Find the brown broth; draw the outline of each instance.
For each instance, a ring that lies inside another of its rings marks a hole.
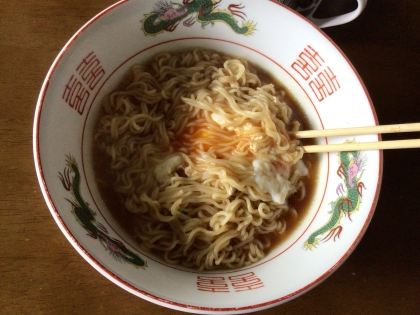
[[[93,166],[96,182],[103,201],[111,213],[112,217],[127,234],[132,235],[135,228],[136,214],[130,213],[121,202],[120,198],[113,188],[113,176],[109,168],[110,160],[108,156],[101,151],[93,141],[93,161],[95,161]],[[298,215],[287,214],[282,218],[286,221],[287,229],[283,234],[271,233],[267,235],[261,236],[270,240],[271,245],[266,254],[276,248],[290,236],[308,214],[315,190],[318,176],[318,170],[319,160],[317,154],[305,154],[302,159],[309,170],[309,176],[302,179],[306,188],[306,197],[299,201],[299,193],[293,196],[288,199],[289,205],[296,209]],[[293,97],[282,84],[280,84],[267,73],[254,68],[262,82],[265,83],[272,82],[275,86],[277,90],[286,90],[285,101],[292,110],[292,119],[297,121],[301,124],[301,129],[306,130],[310,129],[309,119]],[[314,139],[304,139],[301,145],[308,145],[315,144]]]
[[[110,158],[105,154],[94,144],[93,147],[93,168],[96,182],[101,198],[114,219],[122,229],[130,235],[132,235],[135,227],[134,220],[135,215],[127,210],[121,201],[120,197],[113,187],[114,177],[110,169]]]
[[[282,234],[270,233],[261,237],[269,239],[271,244],[269,249],[265,251],[268,253],[276,248],[287,239],[293,233],[308,214],[313,197],[315,193],[318,176],[319,159],[317,154],[304,154],[302,159],[309,171],[309,176],[302,178],[307,193],[301,201],[298,193],[289,197],[288,200],[289,205],[295,209],[297,213],[297,217],[290,213],[285,214],[283,218],[286,223],[286,231]],[[286,92],[284,99],[286,103],[292,110],[292,115],[291,120],[300,122],[300,130],[312,130],[309,118],[301,107],[297,105],[298,101],[291,94],[284,85],[279,82],[269,73],[258,68],[251,68],[258,76],[263,84],[273,83],[277,91],[282,90]],[[316,144],[314,139],[301,139],[301,146]]]

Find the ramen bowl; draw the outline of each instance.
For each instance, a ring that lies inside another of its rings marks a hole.
[[[35,114],[34,129],[34,155],[37,174],[44,197],[54,219],[67,239],[81,256],[100,273],[118,286],[143,299],[173,309],[196,313],[224,313],[235,314],[251,312],[275,306],[300,296],[324,280],[346,260],[362,237],[372,217],[379,193],[382,170],[382,156],[380,151],[318,153],[315,179],[306,213],[286,238],[258,262],[241,268],[204,271],[169,264],[153,254],[141,249],[137,242],[115,217],[101,196],[95,178],[93,148],[94,129],[104,97],[115,89],[132,65],[144,63],[157,53],[187,50],[199,47],[243,58],[258,66],[286,88],[306,115],[312,128],[321,129],[377,125],[374,109],[364,85],[353,67],[336,45],[314,25],[291,10],[273,1],[242,0],[240,5],[233,1],[176,1],[172,2],[131,0],[119,2],[97,15],[79,30],[64,47],[50,68],[41,90]],[[379,135],[319,138],[317,144],[378,141]]]

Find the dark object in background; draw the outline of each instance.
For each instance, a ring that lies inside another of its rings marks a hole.
[[[276,1],[285,5],[298,12],[304,16],[309,16],[312,12],[314,18],[323,19],[349,13],[357,9],[358,5],[357,0],[292,0],[276,0]],[[313,13],[314,9],[316,11]]]

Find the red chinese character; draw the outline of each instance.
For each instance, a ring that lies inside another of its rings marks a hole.
[[[230,276],[229,279],[231,283],[234,288],[235,292],[239,292],[243,291],[252,290],[264,287],[264,285],[262,281],[252,272],[241,275],[235,276]]]
[[[80,75],[82,79],[88,86],[90,90],[93,90],[105,74],[103,67],[101,65],[99,60],[92,51],[86,58],[85,57],[76,69]]]
[[[73,90],[75,86],[78,81],[74,76],[75,75],[72,75],[68,83],[66,84],[65,89],[63,93],[62,98],[63,99],[68,103],[69,100]]]
[[[90,94],[83,86],[81,82],[79,81],[72,75],[68,83],[66,85],[62,97],[68,105],[76,110],[81,116],[83,113]]]
[[[324,82],[316,77],[311,82],[310,80],[309,85],[317,98],[319,101],[323,101],[325,99],[326,95],[326,88]]]
[[[334,74],[330,68],[331,67],[327,67],[324,71],[324,72],[331,87],[332,88],[336,91],[340,88],[340,85],[335,74]],[[331,95],[333,93],[332,91]]]
[[[197,289],[202,291],[213,292],[229,292],[228,283],[227,285],[226,281],[224,277],[214,277],[198,276],[197,279]]]
[[[324,71],[318,74],[317,77],[310,81],[309,85],[319,101],[323,101],[327,96],[331,95],[341,87],[337,79],[337,78],[328,66]]]
[[[76,71],[82,76],[87,72],[90,66],[97,58],[93,51],[91,53],[85,58],[84,58],[77,68]]]
[[[324,62],[323,58],[319,54],[318,52],[314,50],[311,46],[307,45],[309,46],[303,50],[304,51],[299,54],[299,58],[293,63],[292,63],[291,67],[301,75],[304,80],[308,80],[313,73],[315,73]]]

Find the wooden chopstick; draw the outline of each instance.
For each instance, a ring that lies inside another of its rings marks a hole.
[[[311,138],[320,137],[343,136],[358,135],[375,134],[390,133],[407,132],[411,132],[420,131],[420,123],[411,123],[407,124],[398,124],[390,125],[374,126],[366,127],[344,128],[335,129],[313,130],[306,130],[288,133],[297,138]]]
[[[350,128],[329,129],[321,130],[308,130],[293,132],[290,133],[290,135],[300,139],[305,138],[342,136],[364,135],[371,134],[393,133],[402,132],[411,132],[420,131],[420,123],[412,123],[408,124],[400,124]],[[338,144],[316,145],[303,146],[305,153],[331,152],[348,151],[371,150],[396,149],[409,148],[420,148],[420,139],[414,139],[410,140],[403,140],[385,141],[361,143],[348,143]]]
[[[333,152],[348,151],[375,150],[392,149],[415,148],[420,148],[420,139],[414,139],[410,140],[404,140],[384,141],[374,142],[352,143],[335,144],[319,145],[315,145],[303,146],[304,152],[307,153]]]

